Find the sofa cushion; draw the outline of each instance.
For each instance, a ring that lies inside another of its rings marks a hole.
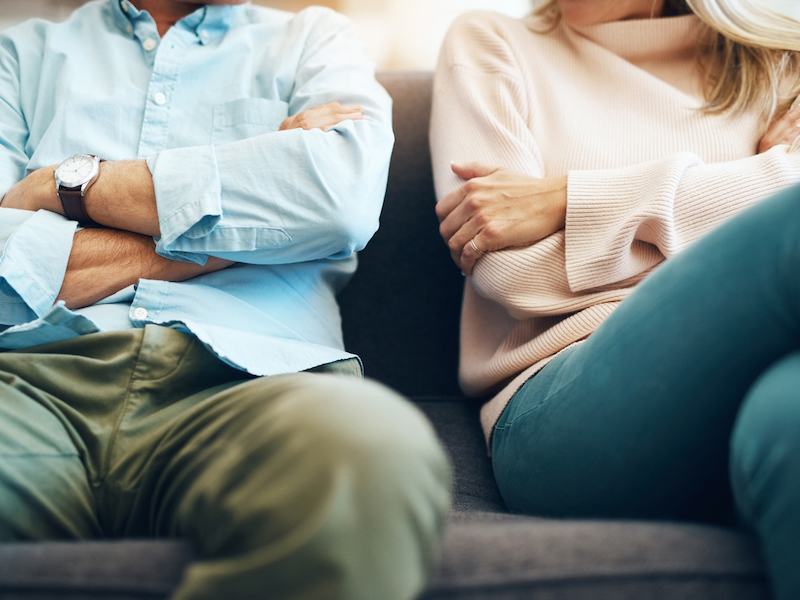
[[[177,587],[185,568],[195,555],[188,543],[169,540],[153,540],[141,541],[130,540],[126,541],[20,543],[0,544],[0,599],[5,600],[153,600],[166,597]]]
[[[359,257],[359,269],[339,298],[342,313],[345,346],[362,357],[367,376],[377,379],[409,396],[430,395],[460,395],[457,383],[458,327],[463,280],[438,233],[438,222],[434,211],[435,200],[428,142],[432,80],[431,72],[383,72],[378,78],[394,98],[393,122],[396,139],[379,231]]]
[[[588,521],[565,521],[489,513],[456,513],[446,535],[442,560],[425,600],[628,600],[767,600],[769,596],[760,561],[751,538],[734,530],[706,525],[658,522]]]
[[[419,397],[414,400],[432,422],[449,455],[453,469],[453,504],[452,508],[453,512],[474,511],[488,511],[507,512],[495,482],[482,431],[479,424],[476,405],[462,397]]]

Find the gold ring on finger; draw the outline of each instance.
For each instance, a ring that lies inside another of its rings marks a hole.
[[[485,251],[479,248],[475,242],[473,238],[471,241],[470,239],[469,245],[475,252],[481,255],[485,252]]]

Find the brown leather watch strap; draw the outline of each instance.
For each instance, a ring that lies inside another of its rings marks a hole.
[[[84,195],[88,189],[94,182],[97,176],[82,188],[80,187],[74,188],[60,187],[57,192],[59,196],[65,215],[68,219],[77,221],[79,224],[85,227],[100,227],[100,225],[90,218],[85,208],[84,201]],[[101,163],[106,162],[104,159],[92,155]]]
[[[97,225],[88,215],[83,204],[83,197],[80,188],[63,188],[58,192],[65,215],[68,219],[77,221],[83,226],[95,226]]]

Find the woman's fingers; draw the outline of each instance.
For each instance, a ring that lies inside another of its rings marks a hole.
[[[464,164],[451,163],[451,168],[456,175],[466,181],[476,178],[488,176],[499,170],[499,167],[493,167],[479,163],[473,162]],[[437,204],[435,210],[441,224],[463,201],[467,192],[467,188],[463,185],[440,200]],[[453,232],[448,230],[451,236]]]
[[[470,162],[468,163],[451,163],[451,168],[454,173],[464,180],[469,180],[478,177],[485,177],[497,172],[499,168],[476,162]]]
[[[470,274],[476,261],[486,252],[533,244],[565,227],[567,196],[567,176],[543,179],[505,169],[493,168],[475,163],[463,165],[453,165],[453,171],[462,176],[473,176],[460,187],[443,198],[435,208],[440,221],[440,234],[447,244],[454,261],[465,274]]]
[[[486,252],[483,248],[482,234],[478,233],[463,246],[460,257],[460,266],[464,275],[471,275],[475,264],[480,257]]]
[[[800,135],[800,97],[793,104],[789,111],[781,117],[773,120],[759,144],[758,153],[763,153],[778,145],[786,144],[791,145]]]

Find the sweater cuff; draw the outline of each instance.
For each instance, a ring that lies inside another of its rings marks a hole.
[[[680,153],[663,159],[623,168],[598,170],[570,171],[568,177],[568,195],[565,231],[565,261],[569,287],[572,292],[580,292],[626,280],[639,274],[654,266],[664,258],[654,243],[655,236],[641,225],[646,222],[649,228],[670,228],[673,218],[673,206],[678,187],[687,169],[703,162],[692,153]]]

